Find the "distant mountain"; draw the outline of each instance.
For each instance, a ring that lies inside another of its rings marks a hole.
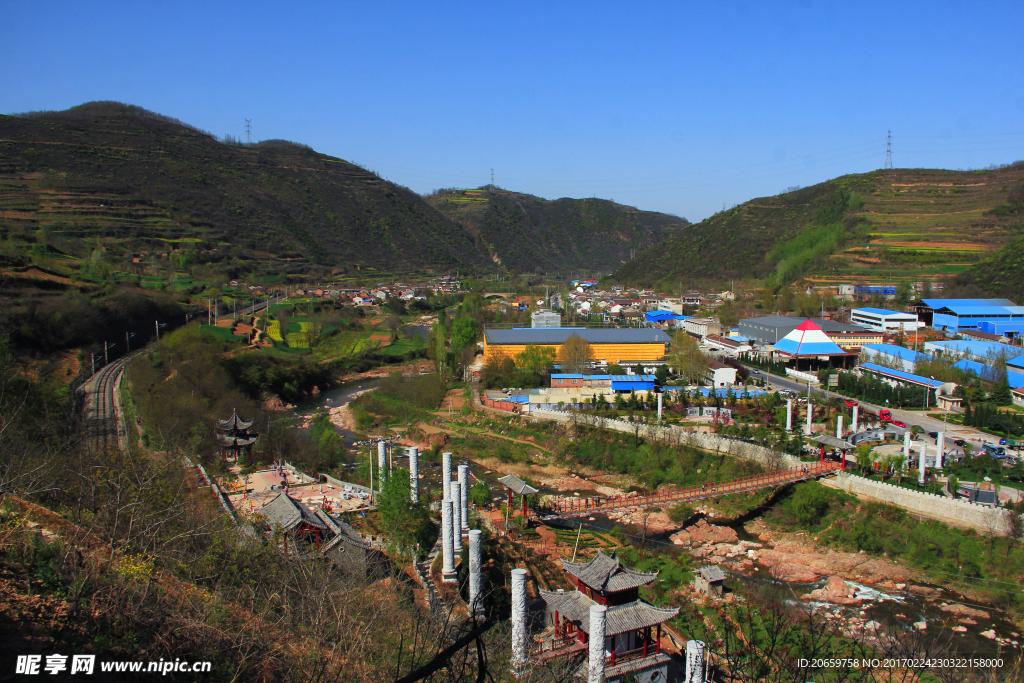
[[[821,284],[891,281],[950,280],[960,272],[979,286],[999,289],[1000,283],[980,275],[970,276],[985,256],[1006,246],[1024,231],[1024,162],[981,171],[900,169],[845,176],[807,188],[750,201],[682,229],[657,247],[647,250],[615,272],[617,280],[637,284],[726,283],[731,279],[767,278],[770,284],[784,285],[802,278]],[[1008,257],[1016,253],[1007,246]]]
[[[31,243],[45,239],[51,249],[74,255],[88,254],[100,243],[108,260],[128,259],[136,252],[158,253],[180,248],[193,260],[236,271],[301,275],[309,269],[371,267],[392,272],[400,268],[492,269],[496,267],[461,226],[442,215],[416,194],[351,163],[319,153],[304,145],[274,140],[251,145],[229,144],[178,121],[121,103],[97,102],[62,111],[0,117],[0,206],[3,210],[3,231],[13,239]]]
[[[643,211],[602,199],[568,199],[548,200],[526,194],[488,187],[469,190],[443,190],[427,197],[427,201],[441,213],[463,226],[493,261],[521,272],[610,272],[629,260],[633,254],[658,244],[690,224],[686,219],[656,212]]]

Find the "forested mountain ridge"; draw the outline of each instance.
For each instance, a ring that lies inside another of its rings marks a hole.
[[[106,252],[168,251],[183,247],[217,263],[243,262],[242,271],[255,264],[274,273],[300,271],[309,264],[463,269],[493,266],[464,230],[429,206],[420,196],[347,161],[321,154],[303,145],[273,140],[250,145],[226,144],[195,128],[132,106],[109,102],[85,104],[66,111],[0,117],[0,207],[4,212],[3,226],[6,239],[31,243],[46,240],[48,246],[64,253],[89,252],[100,239]]]
[[[428,202],[446,216],[460,223],[487,250],[494,261],[521,272],[610,272],[629,260],[633,254],[660,243],[689,224],[687,219],[661,213],[641,210],[602,199],[563,199],[551,200],[488,186],[483,188],[464,190],[441,190],[427,197]]]
[[[640,254],[616,272],[616,278],[629,283],[677,285],[681,281],[726,283],[733,278],[768,279],[770,285],[786,284],[802,278],[824,284],[911,280],[950,280],[958,276],[970,280],[980,261],[1024,232],[1020,199],[1024,194],[1024,163],[971,172],[930,169],[892,169],[839,177],[813,186],[749,201],[683,229],[658,246]]]

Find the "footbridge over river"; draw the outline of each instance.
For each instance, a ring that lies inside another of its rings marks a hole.
[[[540,507],[535,509],[536,515],[545,520],[589,515],[594,513],[696,501],[776,487],[791,483],[824,477],[843,470],[842,462],[825,461],[782,470],[724,481],[711,481],[696,485],[664,487],[652,493],[634,493],[621,496],[588,498],[557,503],[546,508]]]

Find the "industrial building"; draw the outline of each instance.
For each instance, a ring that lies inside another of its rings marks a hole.
[[[918,317],[916,313],[908,313],[875,308],[856,308],[851,310],[851,322],[862,326],[873,331],[894,333],[916,331],[918,327]]]
[[[856,324],[802,317],[776,315],[757,318],[741,319],[738,324],[740,335],[759,344],[766,345],[773,345],[777,343],[803,323],[809,320],[813,322],[817,327],[828,335],[835,333],[864,333],[868,331],[863,327]]]
[[[980,329],[980,323],[987,322],[1010,324],[1019,323],[1024,327],[1024,307],[1017,306],[1008,299],[940,299],[930,298],[916,301],[911,306],[916,312],[920,321],[926,326],[930,326],[937,330],[955,333],[962,327],[970,329]]]
[[[527,345],[533,345],[552,348],[557,356],[562,344],[572,336],[581,337],[590,344],[590,358],[598,365],[617,364],[659,360],[664,356],[671,339],[663,330],[655,328],[514,328],[510,329],[485,329],[483,337],[485,362],[496,354],[513,358],[524,351]]]
[[[861,351],[863,355],[870,362],[889,367],[895,367],[909,373],[913,373],[916,363],[930,361],[930,356],[910,349],[890,344],[871,344],[863,347]]]

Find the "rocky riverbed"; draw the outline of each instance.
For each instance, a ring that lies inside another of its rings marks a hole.
[[[770,578],[790,584],[800,601],[825,612],[828,618],[841,620],[845,631],[851,633],[877,631],[881,626],[880,620],[903,624],[907,628],[921,631],[947,629],[969,640],[964,644],[992,641],[992,646],[1017,650],[1020,637],[1000,614],[973,603],[976,598],[957,594],[928,583],[921,574],[890,559],[820,547],[808,534],[780,532],[770,529],[760,518],[742,528],[744,535],[756,540],[742,539],[735,528],[710,523],[703,518],[670,536],[672,542],[684,548],[703,565],[718,565],[740,580],[762,581]]]

